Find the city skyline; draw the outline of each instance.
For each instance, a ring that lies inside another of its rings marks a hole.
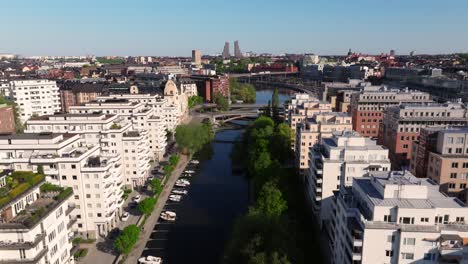
[[[464,12],[468,7],[468,3],[457,0],[448,5],[434,1],[416,2],[394,1],[390,4],[384,2],[363,0],[351,3],[340,1],[332,2],[318,1],[310,2],[301,0],[286,4],[278,1],[271,1],[267,4],[255,3],[258,8],[253,8],[252,2],[220,3],[212,0],[201,2],[179,0],[168,3],[144,1],[133,3],[118,2],[104,3],[85,2],[80,6],[71,6],[56,0],[39,4],[30,0],[27,5],[10,2],[4,5],[5,12],[0,19],[0,28],[5,36],[0,47],[0,53],[13,53],[25,56],[44,55],[114,55],[125,56],[144,55],[167,56],[189,56],[192,49],[201,50],[202,54],[221,54],[222,43],[230,39],[242,42],[242,50],[260,53],[314,53],[322,55],[343,55],[350,48],[354,51],[371,54],[378,54],[395,49],[397,54],[408,54],[413,50],[418,54],[443,54],[467,51],[468,36],[461,33],[468,24],[464,18]]]

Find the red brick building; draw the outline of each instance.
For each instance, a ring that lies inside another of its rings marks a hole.
[[[105,86],[103,83],[98,84],[90,83],[65,82],[60,88],[61,104],[61,108],[63,112],[68,112],[70,106],[80,105],[94,100],[104,92]]]
[[[224,96],[229,99],[230,97],[230,90],[229,77],[228,75],[208,76],[204,76],[202,75],[198,76],[194,75],[196,76],[191,76],[191,79],[195,81],[198,90],[198,94],[203,97],[206,102],[213,102],[213,95],[218,93]]]
[[[0,133],[14,133],[16,130],[15,126],[14,111],[12,106],[2,105],[0,105]]]
[[[379,128],[383,118],[383,112],[386,107],[397,105],[404,103],[421,103],[432,102],[429,94],[427,93],[405,89],[404,90],[394,89],[389,89],[383,86],[367,86],[362,89],[361,92],[351,94],[350,110],[353,122],[353,129],[362,135],[368,137],[378,137],[379,133]]]
[[[255,73],[262,72],[298,72],[298,68],[292,64],[288,63],[287,64],[283,63],[272,63],[274,64],[256,66],[250,71]]]
[[[384,118],[380,127],[379,143],[385,146],[389,149],[389,157],[392,163],[392,169],[397,169],[408,168],[411,155],[411,150],[412,142],[419,139],[421,129],[429,127],[462,126],[468,124],[468,117],[466,117],[466,106],[461,103],[447,103],[443,104],[431,103],[425,104],[406,104],[398,106],[387,107],[384,113]]]

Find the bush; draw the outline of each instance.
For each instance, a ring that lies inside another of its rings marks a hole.
[[[126,227],[123,230],[114,242],[114,247],[119,253],[124,254],[129,254],[138,240],[141,230],[138,226],[134,225],[130,225]]]
[[[45,183],[40,186],[41,193],[42,192],[60,192],[64,190],[64,188],[50,183],[48,182]]]
[[[172,155],[171,157],[170,155],[169,162],[172,166],[176,166],[180,158],[179,155]]]
[[[75,260],[81,259],[82,258],[86,256],[88,252],[88,249],[84,248],[82,249],[80,249],[76,252],[75,252],[73,256],[74,256]]]

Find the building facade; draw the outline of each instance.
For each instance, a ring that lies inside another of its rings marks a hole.
[[[73,192],[69,189],[52,186],[57,191],[53,192],[40,188],[45,182],[44,176],[30,172],[18,172],[6,170],[0,173],[0,185],[6,196],[2,197],[0,209],[0,252],[2,256],[1,263],[13,264],[17,263],[60,264],[74,264],[71,240],[74,234],[72,230],[73,220],[69,217],[74,208],[71,203]],[[11,185],[10,180],[18,181],[24,188],[20,189]],[[24,182],[26,178],[31,182]]]
[[[418,179],[408,172],[390,171],[392,172],[375,172],[369,173],[369,177],[355,178],[351,188],[341,188],[339,192],[335,193],[333,206],[334,216],[332,223],[334,234],[331,240],[330,246],[333,250],[333,263],[347,264],[356,263],[368,264],[381,263],[466,263],[468,260],[466,256],[466,241],[468,237],[468,227],[465,222],[468,217],[468,209],[463,202],[456,198],[446,196],[439,192],[439,186],[429,179]]]
[[[387,107],[384,114],[384,118],[380,128],[379,143],[390,149],[390,159],[392,163],[392,167],[397,169],[402,168],[408,168],[411,155],[411,146],[413,141],[418,140],[421,129],[428,127],[436,127],[463,126],[468,124],[468,118],[466,115],[466,106],[461,103],[453,103],[449,102],[444,104],[431,103],[423,104],[405,104],[398,106]]]
[[[373,86],[365,86],[360,93],[352,93],[350,109],[353,120],[353,129],[361,134],[361,135],[375,138],[379,136],[379,128],[383,118],[383,111],[388,107],[398,105],[404,103],[423,103],[432,102],[429,94],[417,91],[414,91],[406,89],[402,90],[396,89],[388,89],[387,87]]]
[[[22,171],[32,171],[37,172],[42,165],[47,182],[64,187],[71,187],[74,195],[70,202],[75,208],[70,214],[70,218],[74,219],[73,230],[82,236],[92,238],[100,236],[105,237],[110,230],[115,227],[122,213],[124,180],[120,159],[122,158],[119,154],[105,155],[101,152],[99,145],[89,145],[83,142],[77,134],[30,133],[12,135],[0,135],[0,169],[6,169]]]
[[[17,104],[21,114],[19,116],[22,122],[24,122],[33,116],[37,116],[51,114],[61,111],[61,107],[59,89],[55,81],[43,80],[16,80],[10,82],[11,91],[13,101]]]
[[[332,218],[332,200],[334,192],[340,189],[340,186],[351,186],[354,178],[362,177],[371,171],[390,171],[390,163],[388,159],[388,150],[377,144],[374,140],[361,136],[357,132],[351,131],[333,132],[333,137],[322,139],[322,144],[311,151],[309,155],[310,165],[306,179],[306,185],[308,197],[310,200],[314,211],[318,217],[320,226],[327,232],[331,232],[330,227],[330,222]]]
[[[309,168],[309,155],[310,149],[321,143],[323,138],[327,138],[332,136],[333,132],[344,131],[352,131],[352,125],[351,118],[348,114],[333,112],[326,112],[324,113],[319,113],[310,118],[305,118],[302,122],[297,125],[296,133],[295,148],[296,167],[300,169],[301,172]]]
[[[13,133],[16,131],[14,110],[12,106],[4,105],[0,105],[0,133]]]

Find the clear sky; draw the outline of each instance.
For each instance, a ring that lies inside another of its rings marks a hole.
[[[191,49],[200,49],[203,54],[221,53],[225,41],[239,40],[242,51],[281,53],[297,53],[312,52],[318,54],[345,54],[349,48],[365,53],[380,53],[395,49],[398,54],[408,54],[412,49],[417,53],[437,53],[468,52],[468,0],[265,0],[91,0],[68,1],[60,0],[2,0],[0,4],[0,53],[12,53],[24,55],[149,55],[190,56]]]

